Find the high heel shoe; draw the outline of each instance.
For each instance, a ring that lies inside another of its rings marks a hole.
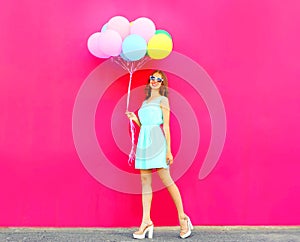
[[[189,217],[185,217],[187,218],[184,218],[184,220],[187,220],[187,232],[183,234],[182,235],[183,230],[181,228],[180,236],[183,240],[184,239],[190,236],[191,234],[192,229],[193,231],[193,226],[191,222]]]
[[[135,231],[137,232],[133,233],[133,238],[138,239],[144,239],[146,236],[147,233],[148,237],[148,238],[152,239],[153,238],[153,234],[154,226],[152,222],[146,226],[143,231],[139,232],[141,231]]]

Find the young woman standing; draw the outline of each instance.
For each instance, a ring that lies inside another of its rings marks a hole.
[[[156,169],[160,178],[168,190],[174,202],[177,209],[180,226],[180,237],[185,238],[189,237],[193,228],[189,217],[185,214],[180,193],[178,188],[171,177],[169,167],[173,162],[173,156],[171,150],[171,146],[170,127],[169,123],[170,117],[170,110],[168,98],[168,82],[165,74],[161,70],[156,70],[150,77],[146,89],[146,98],[138,112],[138,117],[132,112],[126,112],[126,115],[141,127],[137,145],[135,165],[135,168],[140,170],[142,187],[142,195],[143,215],[141,224],[139,230],[133,233],[133,238],[142,239],[148,234],[148,238],[152,238],[154,226],[150,216],[152,197],[152,188],[151,184],[152,180],[152,170]],[[163,130],[159,127],[163,124]]]

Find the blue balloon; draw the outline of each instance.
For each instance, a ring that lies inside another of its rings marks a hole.
[[[144,57],[147,51],[147,43],[145,39],[141,36],[136,34],[130,34],[132,35],[128,35],[124,40],[122,44],[122,52],[125,58],[129,60],[130,61],[135,61],[139,60]]]
[[[122,51],[120,54],[120,56],[121,58],[126,61],[131,61],[125,57]]]
[[[105,32],[107,29],[108,23],[107,23],[103,25],[101,31],[101,32]]]

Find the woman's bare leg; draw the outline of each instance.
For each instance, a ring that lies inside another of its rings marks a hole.
[[[141,233],[144,229],[145,227],[151,223],[151,216],[150,216],[152,197],[152,184],[151,186],[152,180],[152,170],[140,170],[142,187],[142,199],[143,213],[142,222],[139,231],[135,232],[137,233]]]
[[[178,188],[171,177],[169,169],[160,168],[159,170],[158,168],[158,174],[164,185],[165,185],[169,192],[174,202],[177,209],[179,221],[183,232],[188,229],[187,226],[187,216],[184,212],[184,210],[181,196]]]

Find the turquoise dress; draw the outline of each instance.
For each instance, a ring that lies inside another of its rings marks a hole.
[[[161,100],[166,96],[161,96],[156,98],[155,98],[150,102],[144,101],[141,107],[138,112],[139,119],[141,123],[140,133],[139,134],[136,152],[135,167],[137,169],[169,168],[166,162],[166,154],[167,148],[166,139],[163,131],[160,124],[163,124],[163,117],[162,110],[160,106]]]

